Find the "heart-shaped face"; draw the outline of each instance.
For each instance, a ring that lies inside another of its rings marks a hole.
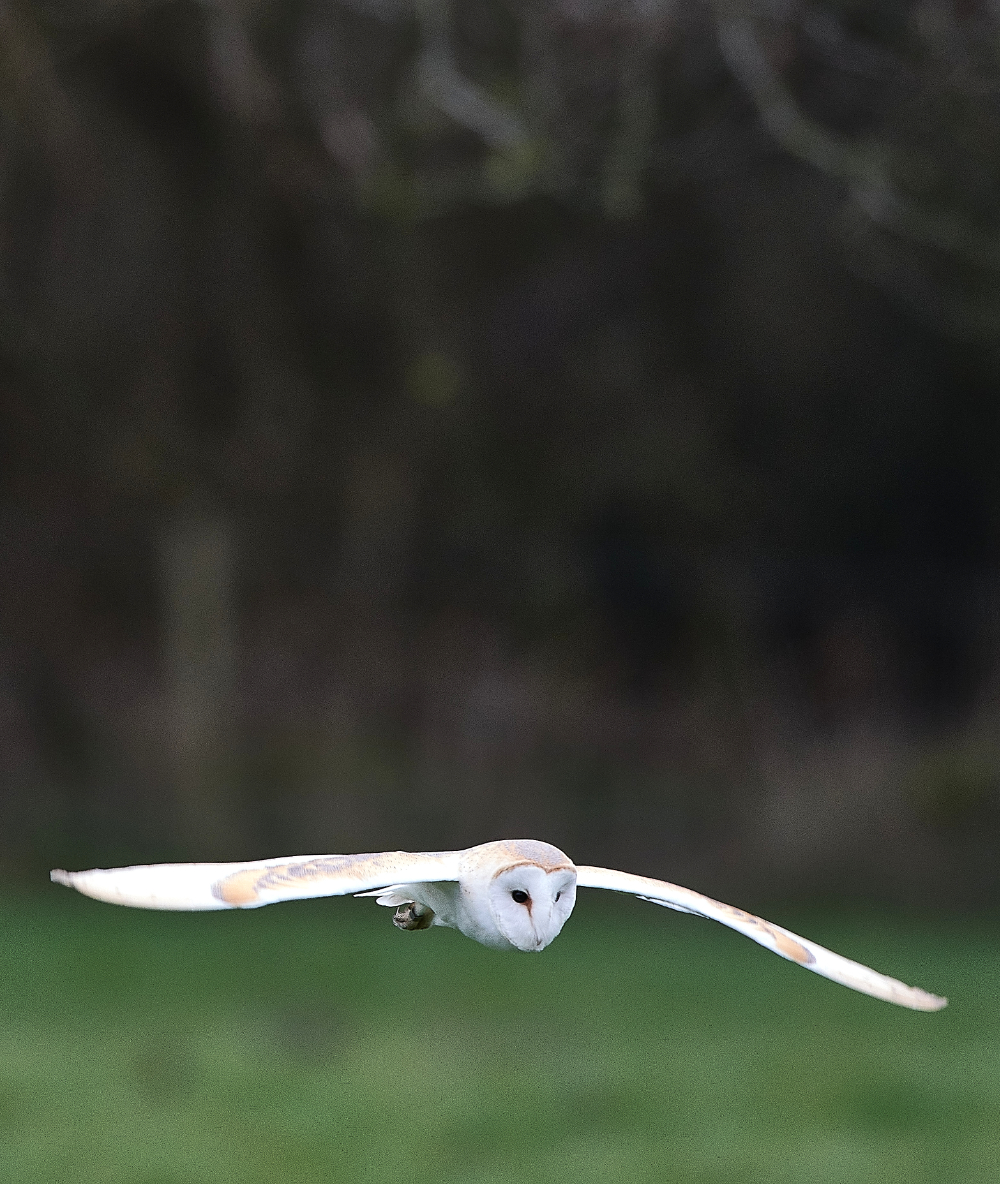
[[[577,876],[574,867],[564,867],[548,872],[539,866],[525,863],[502,869],[492,878],[489,888],[490,908],[500,934],[516,949],[527,952],[543,950],[558,935],[575,905]]]

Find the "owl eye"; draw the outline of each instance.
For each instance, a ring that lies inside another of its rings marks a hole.
[[[559,892],[556,893],[554,900],[558,902],[562,894],[560,890]]]
[[[517,903],[521,904],[525,904],[529,898],[528,893],[521,890],[512,890],[511,895],[512,899]]]

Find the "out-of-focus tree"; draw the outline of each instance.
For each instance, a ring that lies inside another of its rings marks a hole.
[[[1,492],[26,537],[41,539],[58,517],[81,556],[114,535],[119,577],[153,584],[161,697],[148,705],[147,741],[169,750],[176,823],[189,850],[246,848],[231,756],[253,731],[247,629],[281,610],[277,556],[287,552],[323,601],[294,643],[272,629],[318,697],[339,702],[339,740],[376,717],[400,727],[462,715],[451,699],[413,705],[426,637],[439,639],[429,670],[466,678],[461,646],[483,658],[461,726],[486,785],[489,721],[521,696],[538,714],[573,694],[539,691],[545,676],[515,667],[507,634],[526,636],[577,677],[579,719],[628,720],[605,745],[609,764],[632,745],[654,749],[666,667],[698,667],[685,693],[699,712],[705,765],[731,786],[749,781],[767,611],[743,577],[775,549],[815,545],[818,520],[863,518],[888,470],[914,465],[937,413],[916,350],[883,382],[876,373],[841,415],[829,375],[862,332],[845,329],[847,295],[828,276],[834,257],[929,325],[935,340],[973,340],[990,369],[1000,323],[1000,41],[996,8],[976,3],[821,4],[454,0],[107,0],[9,0],[0,7],[0,342],[6,463]],[[7,572],[27,610],[7,631],[10,669],[39,641],[55,680],[70,643],[38,621],[94,617],[41,565]],[[969,484],[981,479],[985,537],[1000,505],[989,463],[980,456]],[[816,676],[826,686],[873,685],[861,656],[853,674]],[[308,670],[307,652],[320,653],[335,672]],[[527,728],[511,744],[531,761]],[[901,416],[901,401],[915,390],[915,416]]]

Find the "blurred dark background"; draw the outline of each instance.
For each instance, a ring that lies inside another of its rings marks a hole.
[[[836,895],[966,905],[999,897],[1000,477],[1000,11],[976,0],[793,3],[564,0],[15,1],[0,8],[0,855],[7,878],[37,879],[49,866],[464,845],[528,834],[563,845],[573,857],[666,876],[721,895]]]

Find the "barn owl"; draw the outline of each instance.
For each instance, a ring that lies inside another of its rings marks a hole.
[[[376,898],[378,904],[395,908],[394,924],[404,930],[417,930],[437,926],[452,927],[486,946],[501,950],[540,951],[553,942],[574,909],[577,887],[606,889],[631,894],[654,904],[719,921],[788,960],[860,992],[916,1010],[933,1011],[945,1007],[947,1000],[883,975],[753,915],[690,890],[660,880],[604,868],[575,865],[562,851],[546,842],[526,839],[490,842],[460,851],[419,853],[393,852],[352,855],[295,856],[240,863],[165,864],[72,872],[53,870],[51,878],[98,900],[139,907],[172,910],[213,910],[257,907],[285,900],[346,895]]]

